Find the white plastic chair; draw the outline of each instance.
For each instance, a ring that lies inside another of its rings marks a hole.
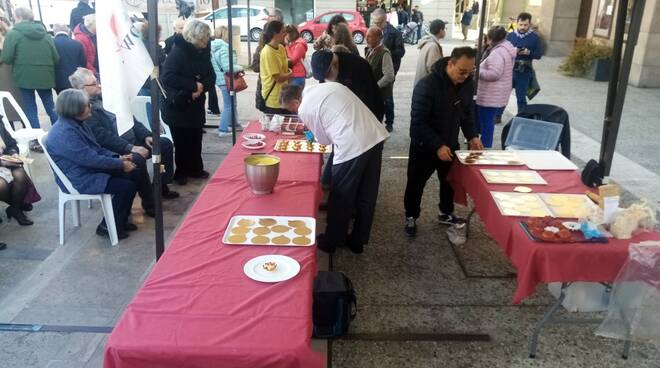
[[[22,109],[10,92],[4,91],[0,91],[0,112],[5,128],[16,142],[21,154],[26,157],[30,156],[29,142],[33,140],[38,139],[47,133],[43,129],[37,128],[32,128],[27,117]],[[14,130],[7,116],[4,105],[5,100],[8,101],[18,114],[24,127],[23,129]],[[28,164],[24,164],[24,169],[30,177],[31,175],[30,169]]]
[[[73,223],[75,227],[80,226],[80,210],[79,201],[84,200],[89,200],[91,205],[91,200],[100,200],[107,227],[109,232],[111,244],[114,246],[119,243],[117,232],[112,203],[112,195],[108,194],[80,194],[74,187],[50,156],[44,143],[47,139],[47,133],[38,139],[44,150],[44,153],[48,160],[49,164],[57,177],[63,184],[69,193],[62,192],[58,184],[59,198],[58,212],[59,216],[59,234],[60,244],[64,245],[65,216],[66,203],[70,201],[74,201],[71,206],[72,212]]]
[[[147,96],[136,96],[131,103],[131,107],[132,113],[137,121],[141,123],[144,126],[150,131],[152,131],[150,122],[148,118],[147,109],[151,109],[151,97]],[[161,135],[173,142],[173,140],[169,126],[163,122],[161,117],[160,122],[162,131]]]

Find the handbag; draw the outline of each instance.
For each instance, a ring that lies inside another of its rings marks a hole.
[[[37,202],[41,200],[42,198],[36,189],[36,188],[33,182],[29,176],[27,176],[27,185],[26,192],[24,197],[23,202],[27,204],[32,204]]]
[[[233,89],[230,87],[232,86],[230,83],[232,79],[232,75],[229,73],[225,73],[224,75],[227,91],[239,92],[244,90],[248,87],[244,78],[245,72],[241,71],[234,73],[233,78]]]
[[[266,107],[266,102],[275,86],[274,82],[267,94],[265,100],[262,94],[262,86],[260,76],[258,79],[256,94],[255,97],[255,106],[258,110],[263,112],[266,110],[267,106]]]

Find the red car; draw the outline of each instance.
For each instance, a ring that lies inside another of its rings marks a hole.
[[[366,24],[361,14],[357,11],[345,10],[338,10],[324,13],[307,22],[304,22],[298,25],[298,29],[303,39],[310,43],[321,35],[326,29],[331,18],[336,15],[342,15],[347,20],[349,29],[353,35],[353,39],[356,44],[363,44],[367,30]]]

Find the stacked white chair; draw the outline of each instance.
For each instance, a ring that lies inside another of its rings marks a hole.
[[[46,133],[43,129],[37,128],[31,128],[29,121],[24,112],[10,92],[0,91],[0,113],[2,116],[3,123],[5,128],[16,142],[21,154],[26,157],[30,156],[29,142],[40,138]],[[4,104],[5,100],[8,101],[18,114],[24,127],[15,131],[7,117]],[[31,176],[30,165],[26,164],[25,163],[24,168],[29,176]]]
[[[59,235],[60,245],[64,244],[65,222],[65,211],[67,202],[73,201],[71,208],[72,210],[73,223],[75,227],[80,226],[80,208],[79,201],[84,200],[99,200],[101,203],[112,246],[119,244],[112,202],[112,195],[108,194],[80,194],[73,186],[69,180],[55,163],[49,154],[44,143],[47,139],[47,134],[45,134],[37,139],[42,146],[45,154],[52,169],[55,174],[63,184],[69,193],[62,192],[58,184],[59,198],[59,204],[58,208],[59,220]]]

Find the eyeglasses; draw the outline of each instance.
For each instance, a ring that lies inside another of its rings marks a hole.
[[[97,79],[96,81],[93,82],[95,83],[85,84],[84,87],[88,87],[99,86],[99,83]]]

